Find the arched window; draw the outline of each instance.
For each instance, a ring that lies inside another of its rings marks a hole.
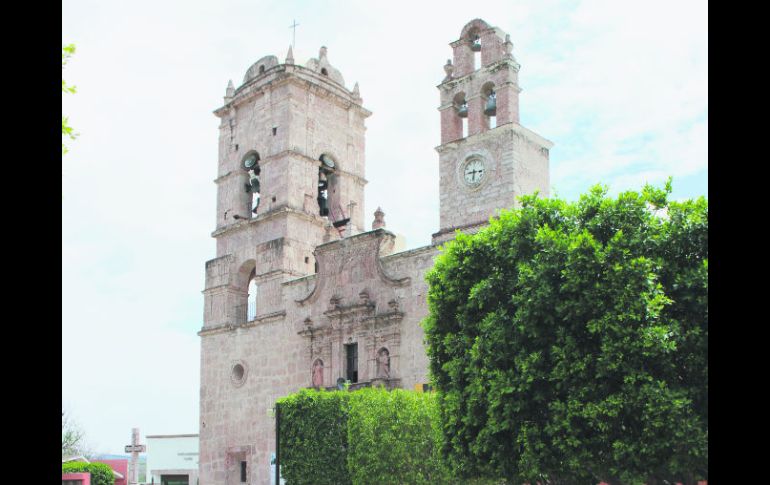
[[[251,279],[249,279],[249,292],[247,309],[246,317],[246,321],[249,322],[253,320],[257,315],[257,289],[258,291],[257,283],[256,272],[252,271],[251,275]]]
[[[260,65],[259,68],[259,74],[263,74],[265,71],[265,67],[264,65]]]
[[[249,282],[248,286],[247,309],[247,321],[251,321],[255,319],[257,312],[257,296],[258,288],[255,275],[255,272],[252,272],[252,276]]]
[[[243,168],[249,173],[249,181],[245,185],[246,192],[251,194],[250,213],[256,215],[260,200],[260,190],[261,190],[259,177],[261,169],[259,165],[260,155],[255,151],[250,151],[244,158],[242,164]]]

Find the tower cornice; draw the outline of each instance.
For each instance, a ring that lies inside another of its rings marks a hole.
[[[369,116],[373,113],[362,106],[361,99],[343,86],[329,78],[312,70],[301,66],[290,64],[280,64],[270,68],[263,73],[236,89],[233,96],[227,103],[213,111],[216,116],[222,118],[229,114],[231,110],[249,102],[255,97],[263,94],[268,90],[289,82],[293,82],[306,87],[311,87],[314,93],[322,92],[333,97],[338,104],[346,108],[356,107],[364,118]]]
[[[483,67],[475,71],[469,73],[463,76],[454,78],[444,81],[436,86],[439,89],[449,91],[460,85],[472,80],[479,75],[487,74],[491,74],[507,67],[513,70],[513,72],[518,73],[521,66],[515,59],[507,58],[502,59]]]
[[[520,136],[526,140],[535,144],[542,148],[548,150],[553,147],[554,143],[517,123],[511,122],[485,131],[481,133],[451,141],[435,147],[435,150],[440,154],[445,152],[454,150],[463,145],[482,142],[495,137],[505,131],[509,131]]]

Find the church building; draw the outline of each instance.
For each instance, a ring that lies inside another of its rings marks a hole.
[[[270,54],[250,66],[240,86],[228,85],[223,106],[214,111],[220,121],[215,238],[216,257],[205,263],[204,325],[201,331],[199,485],[270,484],[270,459],[275,450],[275,400],[305,387],[332,387],[349,380],[353,389],[369,386],[412,389],[428,384],[428,365],[420,322],[427,314],[425,272],[431,268],[441,243],[453,238],[457,230],[475,233],[500,209],[515,206],[517,197],[535,192],[548,197],[550,142],[519,124],[519,69],[509,35],[479,19],[467,23],[451,46],[454,54],[444,67],[444,79],[439,85],[441,136],[439,147],[440,223],[429,246],[395,253],[396,237],[386,229],[381,209],[369,228],[364,219],[365,121],[372,113],[365,108],[357,84],[349,91],[339,70],[330,64],[326,47],[303,65],[295,64],[291,47],[283,63]]]

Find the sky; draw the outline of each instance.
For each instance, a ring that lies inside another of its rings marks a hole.
[[[388,229],[406,237],[407,249],[427,245],[438,226],[439,85],[454,42],[467,22],[478,17],[510,34],[520,71],[520,123],[555,143],[550,153],[551,194],[573,201],[597,182],[609,186],[610,194],[639,189],[647,182],[661,186],[672,175],[674,200],[708,195],[708,64],[707,3],[702,1],[506,0],[446,1],[327,1],[69,0],[62,3],[62,44],[76,44],[76,52],[62,73],[78,93],[62,95],[62,110],[80,137],[70,142],[62,166],[62,405],[85,432],[89,447],[96,452],[121,453],[135,426],[145,435],[198,433],[200,350],[205,262],[215,257],[215,220],[218,120],[211,112],[222,105],[228,79],[238,88],[247,69],[259,58],[273,54],[283,62],[292,39],[291,22],[297,21],[294,62],[303,64],[327,45],[329,62],[341,71],[349,90],[358,81],[365,107],[374,113],[366,122],[366,223],[381,205]]]

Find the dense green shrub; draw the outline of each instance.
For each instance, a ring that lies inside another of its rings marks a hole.
[[[441,458],[441,431],[439,426],[438,407],[434,394],[409,391],[397,389],[389,392],[382,388],[376,389],[369,388],[351,393],[350,414],[348,422],[348,441],[350,445],[347,459],[349,471],[354,484],[361,485],[377,483],[390,484],[435,484],[448,483],[448,470]]]
[[[91,479],[90,483],[93,485],[114,485],[114,475],[113,471],[107,464],[100,463],[70,462],[62,463],[62,473],[80,473],[87,472],[91,474]]]
[[[668,183],[665,191],[647,186],[641,193],[626,192],[613,199],[597,186],[575,204],[556,199],[522,198],[522,209],[506,212],[475,236],[460,235],[447,246],[428,275],[430,313],[424,322],[431,371],[440,400],[445,452],[457,477],[500,476],[514,483],[621,483],[634,484],[707,478],[708,442],[708,202],[703,198],[678,203],[666,201],[671,188]]]
[[[437,401],[434,394],[400,390],[363,389],[354,392],[303,390],[278,401],[281,415],[280,440],[280,457],[281,473],[288,483],[300,485],[311,484],[343,484],[366,485],[375,483],[411,485],[451,483],[447,475],[447,469],[440,456],[441,432],[439,425]]]
[[[281,476],[291,485],[342,485],[351,484],[346,461],[348,442],[348,417],[350,392],[329,392],[322,390],[305,389],[289,396],[278,400],[281,415],[280,438],[280,458]]]

